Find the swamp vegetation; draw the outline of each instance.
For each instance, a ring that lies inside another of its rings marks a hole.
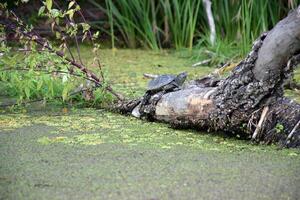
[[[6,111],[0,115],[0,149],[1,167],[0,192],[1,196],[10,199],[21,199],[25,197],[35,199],[71,198],[76,199],[101,197],[112,199],[128,198],[132,199],[155,198],[165,198],[180,199],[185,196],[196,198],[200,196],[207,199],[224,198],[297,198],[299,181],[298,177],[300,158],[298,149],[278,149],[277,145],[258,145],[248,141],[218,133],[212,135],[205,132],[191,130],[178,130],[171,128],[167,124],[145,121],[100,109],[88,108],[80,108],[72,106],[51,103],[44,105],[39,102],[11,111]],[[109,50],[102,50],[103,61],[106,66],[113,66],[110,79],[114,81],[116,88],[133,97],[137,97],[143,94],[148,79],[143,79],[144,68],[148,72],[154,72],[158,69],[168,73],[175,73],[178,68],[201,76],[214,69],[209,67],[197,68],[190,67],[194,60],[187,59],[176,53],[159,53],[151,51],[133,50],[118,50],[115,55]],[[154,66],[149,64],[149,59],[161,67]],[[83,52],[88,52],[89,48],[83,46]],[[89,54],[85,53],[83,58],[89,58]],[[291,94],[298,98],[297,92]],[[140,56],[135,59],[132,54]],[[285,191],[279,193],[278,188]]]
[[[37,139],[39,142],[47,144],[58,142],[65,143],[76,144],[76,138],[80,138],[78,143],[87,144],[108,143],[113,142],[124,143],[137,143],[142,142],[154,145],[162,146],[169,148],[175,145],[181,145],[202,148],[200,147],[211,149],[220,150],[225,149],[228,145],[227,151],[243,149],[260,149],[260,147],[256,147],[250,143],[235,137],[228,137],[220,133],[216,137],[212,137],[205,133],[195,131],[175,130],[164,124],[138,120],[131,117],[122,116],[116,113],[110,113],[104,110],[100,110],[77,108],[67,104],[52,103],[54,113],[51,110],[51,106],[44,105],[41,101],[27,106],[17,107],[8,114],[6,110],[1,117],[1,129],[4,131],[13,131],[13,129],[40,124],[58,128],[56,134]],[[204,76],[215,69],[208,67],[195,68],[191,66],[194,61],[177,52],[167,51],[161,52],[138,50],[119,50],[114,53],[109,49],[103,50],[102,51],[104,68],[115,88],[132,98],[141,96],[144,93],[148,80],[142,76],[145,71],[149,73],[154,73],[159,70],[167,74],[172,74],[179,70],[185,71],[194,76],[188,76],[191,79]],[[90,47],[82,47],[83,59],[90,60],[89,54]],[[61,133],[64,132],[79,132],[83,135],[75,135],[71,134],[71,138]],[[299,96],[296,91],[292,91],[287,94],[294,97],[296,101]],[[97,133],[98,128],[105,129],[105,133]],[[44,117],[42,113],[44,109],[49,111]],[[290,150],[291,155],[297,154],[297,151]],[[95,130],[96,134],[89,134]],[[220,142],[221,146],[214,146]],[[149,64],[150,58],[153,64]],[[261,150],[266,149],[264,145]],[[109,65],[109,69],[104,67]],[[171,140],[169,144],[168,138]],[[100,113],[99,117],[96,116]]]
[[[218,33],[216,44],[211,45],[207,36],[200,35],[208,32],[205,24],[198,33],[193,22],[185,34],[173,36],[165,44],[177,49],[160,49],[165,35],[164,22],[157,20],[158,34],[148,35],[154,27],[142,26],[153,22],[154,18],[167,10],[171,18],[172,9],[182,8],[188,12],[194,2],[199,3],[195,8],[202,5],[197,1],[190,1],[186,4],[176,4],[177,0],[158,1],[151,19],[145,19],[143,24],[133,24],[138,12],[133,12],[137,7],[127,6],[133,2],[138,6],[146,6],[148,15],[154,5],[149,1],[107,1],[103,4],[96,1],[90,0],[107,15],[110,29],[102,30],[108,32],[111,38],[111,49],[102,48],[99,44],[99,34],[94,28],[101,23],[92,23],[91,27],[85,22],[75,23],[73,16],[81,16],[85,20],[76,1],[69,1],[66,10],[56,8],[60,6],[56,1],[46,0],[39,12],[50,20],[55,39],[54,44],[41,37],[24,24],[13,11],[0,16],[2,36],[10,30],[22,38],[19,45],[1,42],[0,77],[0,196],[6,199],[59,199],[64,198],[81,199],[85,198],[96,199],[100,197],[104,199],[182,199],[187,196],[191,199],[296,199],[300,197],[299,186],[300,152],[295,148],[286,149],[274,144],[266,145],[263,140],[254,142],[241,135],[223,129],[213,132],[195,129],[191,126],[174,128],[174,124],[169,124],[138,119],[131,116],[116,113],[116,105],[141,98],[144,94],[149,80],[142,74],[177,74],[184,71],[188,73],[188,81],[200,79],[216,71],[215,65],[225,62],[246,70],[250,62],[239,63],[249,50],[251,43],[263,30],[267,30],[277,23],[278,19],[287,13],[287,8],[295,8],[298,1],[292,1],[287,5],[281,2],[279,7],[270,1],[241,1],[235,6],[234,1],[213,1],[213,9],[215,13]],[[285,96],[293,100],[293,105],[300,102],[299,90],[293,88],[284,90]],[[286,128],[292,128],[278,122],[271,130],[277,134],[286,135]],[[170,21],[170,34],[173,34],[184,25],[185,21],[180,24]],[[255,25],[255,13],[264,13],[259,22],[256,30],[250,31]],[[145,47],[150,49],[116,49],[124,44],[130,47]],[[198,66],[193,64],[209,57],[211,63]],[[297,84],[300,80],[300,70],[295,68],[294,79]],[[229,6],[234,12],[225,18],[219,18],[218,13],[228,14]],[[226,71],[220,78],[230,77],[223,82],[233,77],[232,72]],[[77,32],[81,34],[86,43],[77,46],[79,39]],[[76,41],[70,45],[64,34]],[[182,19],[188,20],[191,15],[180,15]],[[244,39],[240,38],[242,30],[246,32]],[[266,102],[255,114],[262,112]],[[191,22],[202,17],[199,13]],[[67,24],[59,24],[66,18]],[[60,32],[59,26],[67,32]],[[125,100],[115,93],[121,93]],[[243,17],[247,17],[248,21],[243,22]],[[169,92],[162,100],[168,99]],[[178,94],[185,89],[179,88]],[[254,120],[260,120],[258,114]],[[245,128],[246,124],[237,124]],[[149,30],[143,33],[142,28]],[[235,26],[239,30],[234,33]],[[267,20],[270,15],[272,20]]]

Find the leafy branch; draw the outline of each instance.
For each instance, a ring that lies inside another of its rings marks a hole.
[[[114,96],[119,100],[124,100],[123,96],[112,89],[110,85],[104,84],[104,78],[99,58],[95,57],[101,74],[101,78],[100,78],[86,67],[81,60],[76,28],[77,26],[73,20],[73,16],[76,11],[80,11],[80,8],[76,1],[70,1],[67,11],[52,9],[52,0],[48,0],[44,2],[44,6],[40,7],[39,13],[41,16],[44,12],[50,19],[54,20],[51,26],[57,37],[61,39],[62,43],[59,49],[56,49],[52,47],[49,41],[42,37],[31,29],[24,25],[24,23],[14,12],[10,11],[0,11],[0,25],[3,25],[8,30],[12,31],[31,42],[35,43],[42,47],[42,50],[46,50],[56,55],[62,59],[66,65],[72,66],[78,69],[85,75],[85,79],[90,81],[94,83],[96,88],[100,87]],[[70,49],[66,39],[65,33],[69,33],[69,35],[73,36],[76,42],[77,53],[79,58],[80,62],[77,62]],[[82,41],[86,38],[86,34],[90,36],[94,48],[93,52],[96,53],[99,47],[94,41],[99,33],[93,35],[89,29],[89,25],[85,23],[86,24],[82,24],[83,30],[85,35]],[[59,23],[61,18],[66,18],[67,20],[66,28],[61,28]],[[83,77],[78,74],[74,74],[72,68],[68,68],[70,75],[74,76]],[[68,49],[71,58],[67,57],[64,52],[64,49]],[[84,22],[86,22],[81,12],[80,13],[81,17],[83,18]],[[45,72],[48,70],[39,70]],[[55,5],[59,5],[53,1]],[[76,8],[72,9],[73,5]],[[60,72],[56,70],[52,71]],[[44,11],[47,10],[48,12]]]

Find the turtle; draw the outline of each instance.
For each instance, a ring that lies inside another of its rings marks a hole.
[[[179,88],[184,82],[187,76],[187,72],[183,72],[177,75],[166,74],[164,75],[160,75],[150,81],[148,84],[147,90],[141,101],[139,109],[140,113],[144,114],[145,106],[149,101],[152,96],[155,98],[151,104],[156,104],[161,97],[161,96],[167,92],[173,91]]]
[[[161,75],[151,80],[148,84],[147,92],[152,94],[161,91],[171,91],[175,89],[175,88],[179,88],[184,82],[187,76],[187,72],[183,72],[177,75],[171,75],[169,74]]]

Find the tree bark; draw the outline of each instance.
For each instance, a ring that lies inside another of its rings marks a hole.
[[[157,98],[151,98],[148,104],[142,107],[148,110],[154,110],[149,115],[140,117],[169,123],[177,127],[184,127],[200,129],[208,131],[215,131],[220,130],[258,141],[262,141],[266,143],[276,143],[286,147],[300,147],[300,105],[288,99],[283,96],[283,83],[290,78],[294,67],[300,62],[300,5],[297,10],[292,11],[289,15],[278,23],[272,30],[267,33],[263,33],[254,43],[251,51],[245,59],[234,69],[232,74],[226,78],[221,80],[216,80],[212,77],[192,81],[187,84],[180,90],[164,94],[158,101]],[[139,108],[140,100],[135,100],[121,103],[118,108],[123,112],[131,113],[136,116]]]

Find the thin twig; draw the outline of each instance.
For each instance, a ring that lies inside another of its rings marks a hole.
[[[65,37],[63,37],[64,42],[73,61],[76,61],[74,56],[73,53],[72,53],[67,41]],[[55,19],[54,22],[56,26],[57,27],[60,34],[64,35],[64,34],[60,27],[57,23]],[[54,1],[52,2],[61,10],[60,6]],[[75,34],[75,39],[77,43],[77,38]],[[80,57],[80,53],[78,56],[79,56],[79,60],[81,61]],[[66,19],[68,20],[67,16]],[[82,61],[81,64],[83,64]]]
[[[160,75],[152,74],[145,73],[142,75],[146,78],[153,79],[158,77]]]
[[[198,66],[205,65],[211,62],[211,59],[207,59],[196,63],[191,66],[193,67],[197,67]]]
[[[252,139],[255,139],[260,132],[262,127],[262,125],[266,117],[267,113],[269,109],[269,107],[267,106],[265,107],[264,107],[259,121],[257,126],[252,136]]]
[[[76,34],[75,33],[74,37],[76,45],[76,47],[78,58],[80,62],[81,65],[84,65],[82,61],[80,52],[79,47],[78,39]],[[61,8],[58,3],[55,3],[57,2],[53,0],[53,2],[55,5],[56,6],[57,6],[60,11],[61,9]],[[66,18],[70,26],[73,22],[74,21],[70,21],[67,16]]]
[[[262,109],[260,108],[256,110],[252,113],[247,125],[247,129],[251,131],[251,127],[253,126],[256,127],[256,125],[254,121],[253,123],[256,113],[258,112]]]
[[[69,58],[65,56],[63,52],[54,50],[49,44],[48,41],[42,38],[37,34],[35,34],[32,32],[27,32],[26,29],[21,21],[16,15],[16,14],[11,11],[10,11],[13,15],[16,18],[12,19],[17,22],[19,26],[13,25],[15,24],[9,23],[9,24],[4,21],[0,21],[0,24],[2,24],[11,29],[12,32],[18,33],[19,29],[23,35],[30,39],[30,40],[35,42],[45,48],[49,50],[49,52],[54,53],[58,56],[62,58],[69,63],[77,68],[82,72],[88,77],[92,79],[93,79],[97,86],[103,87],[103,85],[100,80],[94,73],[89,70],[83,65],[74,61]],[[105,89],[115,96],[118,100],[124,100],[124,97],[120,94],[117,93],[109,86],[103,88]]]
[[[292,138],[292,137],[296,130],[299,126],[300,124],[300,119],[289,134],[287,138],[287,141]]]
[[[104,81],[104,76],[101,63],[100,62],[98,58],[100,57],[96,51],[95,53],[97,57],[97,62],[100,72],[100,76],[101,74],[102,81]],[[95,46],[95,43],[94,43],[92,34],[90,30],[88,30],[88,32],[92,45]],[[80,10],[78,12],[85,24],[86,23],[87,25],[87,22],[84,16]],[[76,1],[74,1],[76,5],[78,5]]]
[[[63,36],[63,40],[70,55],[73,61],[76,61],[74,56],[71,50],[65,37]],[[63,35],[62,29],[61,31],[61,29],[55,21],[54,21],[56,25],[59,30],[57,31],[61,32],[59,33]]]

